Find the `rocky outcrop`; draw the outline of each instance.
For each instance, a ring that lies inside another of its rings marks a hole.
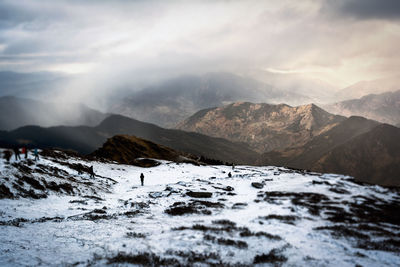
[[[148,158],[181,162],[196,162],[188,157],[192,156],[188,154],[184,155],[172,149],[134,136],[122,135],[116,135],[115,137],[109,138],[105,144],[99,149],[92,153],[93,157],[111,160],[123,164],[127,164],[138,165],[144,167],[149,167],[160,164],[154,160],[154,164],[150,164],[150,166],[142,166],[140,158]]]

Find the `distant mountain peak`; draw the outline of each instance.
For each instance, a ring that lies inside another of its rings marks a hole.
[[[335,116],[312,104],[294,107],[284,104],[280,104],[276,105],[264,103],[236,102],[225,106],[202,110],[178,124],[177,128],[183,130],[196,132],[216,137],[224,138],[232,141],[248,143],[255,150],[259,152],[263,152],[279,148],[283,148],[298,143],[302,143],[307,141],[314,136],[328,130],[345,118],[340,116]]]
[[[384,123],[388,123],[394,125],[398,125],[400,122],[400,90],[384,93],[380,94],[370,94],[357,99],[348,100],[324,106],[329,112],[346,116],[356,115],[379,121]]]

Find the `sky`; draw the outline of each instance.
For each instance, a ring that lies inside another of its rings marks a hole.
[[[218,1],[207,0],[201,1],[127,1],[29,0],[0,0],[0,70],[22,72],[53,71],[81,75],[86,78],[80,82],[81,87],[91,87],[101,84],[111,87],[142,80],[157,80],[187,73],[200,73],[223,71],[241,74],[254,73],[298,74],[311,79],[322,81],[341,88],[363,80],[371,80],[400,74],[400,0],[342,0],[328,1],[306,0],[236,1],[232,0]]]

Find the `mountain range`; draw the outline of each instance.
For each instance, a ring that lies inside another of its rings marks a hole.
[[[328,105],[323,106],[326,110],[332,113],[341,115],[346,116],[362,116],[371,119],[390,124],[400,126],[400,90],[397,91],[384,93],[380,94],[372,94],[356,99],[348,100]]]
[[[238,164],[251,164],[257,159],[258,154],[250,149],[244,144],[234,143],[225,139],[212,137],[196,133],[190,133],[178,130],[166,129],[119,115],[111,115],[105,119],[98,125],[94,127],[84,126],[69,127],[65,126],[51,127],[47,128],[36,126],[25,126],[12,131],[0,131],[0,144],[4,146],[17,145],[27,145],[31,147],[50,148],[57,148],[73,150],[83,154],[87,154],[91,153],[102,146],[106,142],[107,138],[120,134],[133,135],[171,148],[176,150],[225,162],[232,162]]]
[[[74,150],[84,154],[89,154],[102,146],[111,137],[122,134],[129,135],[142,139],[152,142],[184,154],[188,153],[220,161],[241,164],[279,165],[322,172],[332,172],[353,175],[360,181],[389,185],[397,185],[400,172],[397,167],[399,157],[396,142],[400,139],[397,128],[379,122],[400,126],[400,91],[388,92],[382,94],[365,96],[320,107],[313,104],[294,106],[278,103],[296,99],[300,102],[308,101],[309,97],[277,89],[273,86],[248,78],[227,73],[210,73],[202,76],[182,76],[133,93],[128,97],[114,103],[112,110],[175,129],[167,129],[123,116],[106,114],[79,104],[54,103],[13,97],[0,97],[0,137],[0,145],[9,146],[17,144],[46,148],[51,147]],[[2,72],[0,76],[12,77],[13,83],[1,81],[3,90],[17,84],[14,93],[22,92],[22,84],[49,82],[60,77],[45,74],[33,76],[25,75],[20,76]],[[370,82],[368,87],[363,83],[347,89],[349,97],[358,92],[362,95],[377,83]],[[269,103],[253,104],[242,100],[256,102],[264,101]],[[386,92],[388,84],[384,84],[381,89]]]
[[[397,149],[400,138],[400,129],[361,117],[354,116],[349,118],[333,115],[314,105],[299,106],[294,108],[286,105],[277,105],[242,103],[236,103],[222,107],[200,111],[178,125],[179,129],[188,130],[246,143],[255,150],[259,152],[264,152],[257,161],[256,165],[266,165],[283,166],[320,172],[327,172],[351,175],[360,181],[391,186],[400,186],[400,178],[400,149]]]
[[[313,104],[294,107],[284,104],[274,105],[262,103],[256,104],[245,102],[239,102],[221,107],[202,110],[177,125],[177,129],[205,134],[211,136],[224,138],[236,142],[243,142],[248,144],[254,150],[261,153],[277,149],[282,149],[306,143],[314,137],[319,135],[327,131],[345,119],[345,117],[333,115]]]

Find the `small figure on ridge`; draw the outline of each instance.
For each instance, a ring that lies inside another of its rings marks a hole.
[[[141,184],[143,187],[144,185],[144,175],[142,172],[140,176]]]

